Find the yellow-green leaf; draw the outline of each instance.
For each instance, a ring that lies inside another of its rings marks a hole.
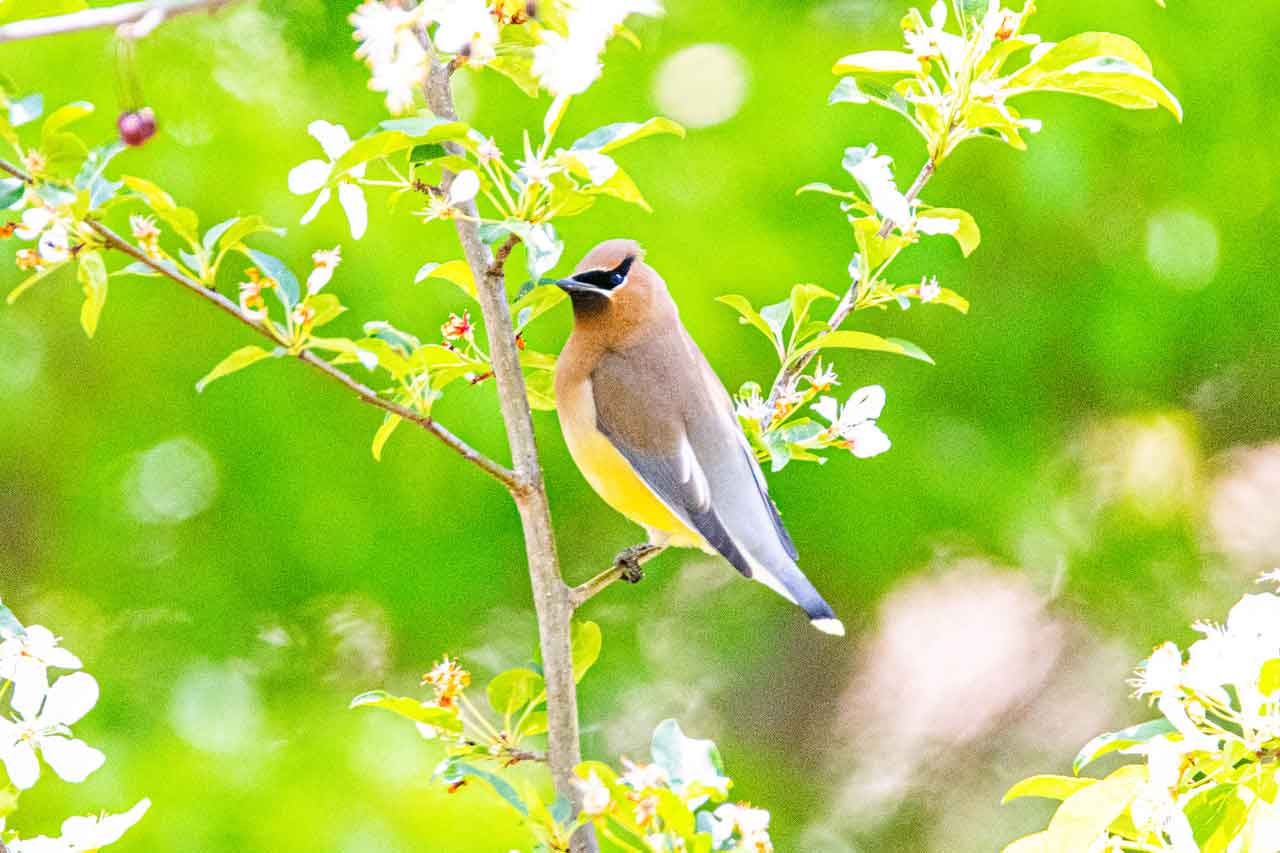
[[[887,338],[861,331],[838,330],[816,338],[797,348],[793,356],[799,356],[807,352],[830,348],[853,349],[879,351],[902,355],[933,364],[932,358],[917,346],[903,339]]]
[[[575,681],[580,681],[585,674],[598,658],[602,647],[602,635],[598,624],[590,621],[581,621],[573,623],[572,642],[572,660]]]
[[[24,293],[40,281],[61,269],[69,262],[64,261],[59,263],[50,265],[36,272],[20,283],[7,295],[6,300],[7,304],[12,304]]]
[[[1054,775],[1036,775],[1020,781],[1008,790],[1002,800],[1003,804],[1022,797],[1041,797],[1059,800],[1064,800],[1076,792],[1097,782],[1097,779]]]
[[[1130,766],[1076,792],[1063,801],[1051,820],[1047,832],[1048,851],[1064,853],[1087,850],[1102,833],[1118,818],[1125,813],[1134,797],[1145,780],[1145,767]]]
[[[431,278],[443,279],[452,283],[473,299],[477,296],[476,284],[470,266],[463,260],[452,260],[441,264],[429,263],[420,268],[415,278],[415,283]]]
[[[913,54],[899,51],[875,50],[847,55],[838,60],[833,67],[833,72],[837,74],[856,73],[880,73],[915,74],[921,72],[921,63]]]
[[[214,381],[250,366],[262,360],[273,356],[272,352],[255,345],[249,345],[235,351],[221,361],[206,375],[196,383],[196,392],[202,392],[207,385]]]
[[[571,149],[596,149],[603,153],[656,134],[672,134],[682,138],[686,135],[684,128],[676,122],[662,117],[655,117],[640,123],[632,122],[622,122],[601,127],[574,142]]]
[[[738,312],[741,316],[740,322],[751,325],[756,328],[777,346],[773,331],[758,312],[752,307],[749,301],[744,296],[733,294],[717,297],[716,301],[729,306]]]
[[[796,328],[800,328],[807,317],[809,310],[814,302],[821,299],[837,299],[837,295],[818,285],[812,284],[798,284],[793,287],[790,295],[792,320]]]
[[[422,723],[451,732],[458,733],[462,731],[462,724],[455,711],[433,705],[426,704],[409,697],[397,697],[380,690],[365,692],[354,698],[348,708],[371,707],[383,708],[415,722]]]
[[[957,222],[956,230],[947,234],[956,240],[964,256],[968,257],[979,245],[981,236],[979,228],[971,214],[964,210],[953,208],[928,208],[920,213],[918,220],[931,219],[942,219]]]
[[[87,336],[93,337],[103,308],[107,299],[108,285],[108,277],[101,253],[95,250],[81,253],[79,257],[78,278],[82,286],[85,299],[81,309],[81,324]]]
[[[1048,841],[1048,832],[1041,831],[1018,839],[1008,845],[1003,849],[1002,853],[1052,853]]]
[[[383,449],[387,441],[403,419],[399,414],[387,413],[372,440],[371,452],[376,461],[381,461]]]

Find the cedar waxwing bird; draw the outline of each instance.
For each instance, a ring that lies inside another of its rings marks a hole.
[[[684,326],[663,278],[644,262],[641,248],[635,241],[616,239],[596,245],[576,267],[573,275],[556,283],[571,296],[575,325],[557,363],[555,386],[562,429],[570,453],[592,487],[610,506],[647,530],[652,548],[689,547],[724,556],[743,576],[760,581],[802,608],[819,631],[843,636],[844,626],[798,567],[796,549],[768,493],[766,481],[736,417],[731,398]]]

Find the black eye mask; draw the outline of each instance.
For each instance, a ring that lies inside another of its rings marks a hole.
[[[593,270],[581,273],[571,277],[576,281],[604,290],[612,290],[623,284],[631,266],[635,260],[635,256],[628,256],[620,265],[612,270]]]

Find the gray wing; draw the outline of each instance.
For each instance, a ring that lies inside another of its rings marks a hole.
[[[678,327],[631,350],[610,352],[602,358],[591,376],[598,428],[662,500],[748,578],[754,574],[748,555],[769,564],[779,551],[794,561],[797,551],[768,493],[764,477],[737,422],[727,392],[687,335]]]

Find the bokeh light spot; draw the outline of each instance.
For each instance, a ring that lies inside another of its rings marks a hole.
[[[255,748],[260,735],[262,720],[260,701],[256,688],[245,674],[231,666],[202,663],[181,674],[174,688],[170,712],[170,721],[178,735],[198,749],[211,753],[232,754]]]
[[[706,43],[684,48],[664,61],[658,71],[654,86],[654,98],[663,113],[689,127],[706,127],[722,123],[736,115],[743,103],[747,93],[749,72],[745,60],[736,50],[724,44]]]
[[[139,455],[127,473],[124,482],[126,505],[130,514],[139,521],[154,524],[171,524],[185,521],[205,511],[212,504],[218,489],[218,474],[214,460],[202,446],[190,438],[180,437],[160,443]]]
[[[1149,266],[1158,277],[1179,288],[1198,289],[1210,283],[1216,275],[1219,264],[1219,238],[1216,226],[1201,214],[1188,210],[1167,210],[1152,216],[1147,224],[1146,255]]]
[[[39,375],[45,352],[43,337],[35,325],[11,314],[0,316],[0,397],[16,396],[29,389]]]

